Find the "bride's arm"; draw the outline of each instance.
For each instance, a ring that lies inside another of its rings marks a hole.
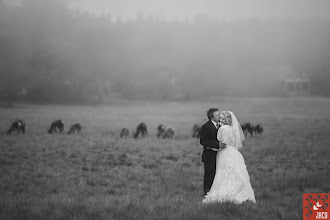
[[[229,135],[228,130],[225,126],[221,126],[223,127],[220,127],[217,134],[217,138],[219,142],[219,146],[220,150],[226,148],[227,144],[228,146],[229,139]]]
[[[217,138],[219,142],[219,149],[214,150],[217,151],[224,149],[225,148],[226,148],[228,140],[228,133],[226,129],[224,128],[226,127],[220,127],[218,130],[217,134]]]
[[[217,134],[217,138],[219,142],[221,142],[223,130],[222,128],[224,127],[220,127],[218,130]]]

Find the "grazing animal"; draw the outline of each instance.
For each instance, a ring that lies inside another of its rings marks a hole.
[[[120,133],[120,137],[128,137],[129,135],[129,129],[125,127],[123,128],[122,128]]]
[[[173,139],[175,133],[173,128],[169,127],[171,128],[167,128],[164,133],[163,137],[164,139],[168,138],[169,139]]]
[[[50,128],[48,129],[48,133],[51,133],[59,131],[61,133],[63,132],[64,128],[64,122],[63,124],[62,120],[58,120],[53,122],[52,121]]]
[[[262,125],[258,124],[254,127],[254,128],[255,135],[259,134],[257,135],[262,135],[263,131],[263,129]]]
[[[241,127],[243,131],[245,136],[246,136],[249,132],[252,137],[253,135],[253,130],[254,132],[253,125],[250,124],[252,123],[247,122],[249,123],[243,123],[241,126]]]
[[[199,138],[200,136],[201,125],[199,124],[194,124],[192,130],[192,137],[195,138]]]
[[[7,132],[8,135],[12,133],[10,132],[16,131],[17,134],[21,132],[23,135],[25,132],[25,127],[26,125],[24,121],[20,119],[15,120],[14,122],[12,122],[11,126]]]
[[[147,129],[147,125],[143,122],[141,123],[137,126],[137,127],[136,131],[133,136],[135,137],[133,138],[136,138],[141,134],[142,137],[144,137],[148,135]]]
[[[165,132],[166,130],[166,126],[162,124],[158,126],[157,129],[157,138],[161,138],[164,137]]]
[[[78,133],[78,134],[80,133],[82,128],[86,128],[79,123],[74,123],[76,124],[71,125],[69,130],[68,133],[69,134]]]

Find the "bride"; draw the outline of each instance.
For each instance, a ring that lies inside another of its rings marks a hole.
[[[245,201],[249,200],[256,203],[254,192],[251,185],[249,175],[247,171],[244,159],[242,155],[238,150],[238,149],[242,148],[242,143],[245,139],[240,125],[237,119],[233,113],[229,111],[222,111],[220,117],[220,123],[222,126],[218,129],[217,138],[221,143],[223,142],[227,144],[226,148],[217,152],[216,161],[216,172],[212,186],[210,190],[202,201],[203,203],[218,202],[227,202],[225,201],[233,202],[237,204],[241,204]]]

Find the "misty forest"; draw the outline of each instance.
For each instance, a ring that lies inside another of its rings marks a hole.
[[[330,79],[330,21],[326,19],[307,18],[303,19],[263,19],[251,18],[227,20],[216,19],[204,14],[197,14],[192,20],[170,21],[139,12],[134,19],[123,19],[106,14],[99,16],[81,10],[69,8],[64,1],[38,0],[25,0],[20,7],[9,7],[0,1],[0,100],[4,102],[61,103],[106,103],[114,99],[191,100],[210,96],[263,97],[278,97],[285,96],[283,81],[303,73],[309,77],[311,86],[310,95],[330,96],[330,88],[327,84]]]

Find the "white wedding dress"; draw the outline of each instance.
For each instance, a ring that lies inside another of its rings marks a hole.
[[[236,143],[237,139],[235,136],[235,132],[233,132],[233,127],[228,125],[223,125],[218,131],[218,140],[227,144],[226,148],[218,151],[216,158],[216,172],[212,186],[210,190],[205,197],[202,202],[204,203],[217,202],[224,202],[228,201],[233,203],[240,204],[245,201],[249,200],[255,203],[256,202],[255,198],[254,191],[251,186],[250,179],[245,163],[244,159],[242,155],[238,150],[239,146],[243,146]]]

